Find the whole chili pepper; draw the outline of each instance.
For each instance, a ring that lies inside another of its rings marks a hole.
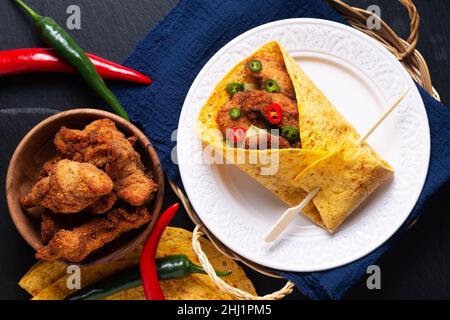
[[[148,237],[142,249],[140,261],[140,269],[144,291],[147,300],[165,300],[164,294],[159,284],[158,275],[156,265],[156,253],[160,239],[167,225],[168,225],[179,208],[179,204],[177,203],[167,209],[166,211],[162,213]]]
[[[73,73],[77,72],[75,68],[58,57],[53,49],[47,48],[25,48],[19,49],[0,51],[0,76],[14,75],[18,74],[38,72]],[[143,84],[149,84],[153,81],[145,75],[132,69],[102,58],[86,52],[86,54],[94,65],[97,71],[103,79],[112,80],[120,80]]]
[[[69,300],[96,300],[101,299],[127,289],[136,287],[142,284],[139,266],[136,266],[126,269],[101,280],[91,285],[76,292],[67,298]],[[203,268],[192,263],[185,254],[179,254],[156,259],[156,265],[159,279],[176,279],[185,277],[193,273],[199,273],[206,274]],[[219,276],[225,276],[230,274],[230,272],[215,272]]]
[[[57,24],[52,18],[41,16],[21,0],[15,0],[31,17],[34,21],[40,32],[41,38],[48,44],[55,49],[56,52],[76,69],[86,82],[112,109],[116,113],[127,120],[129,120],[127,113],[115,96],[109,89],[96,70],[93,64],[84,52],[62,27]]]

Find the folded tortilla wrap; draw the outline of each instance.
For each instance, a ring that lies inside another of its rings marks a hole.
[[[219,109],[231,99],[226,90],[227,84],[233,82],[245,83],[250,81],[245,74],[245,65],[249,58],[239,63],[220,81],[201,110],[197,123],[197,131],[204,143],[204,156],[211,154],[217,160],[233,164],[237,166],[272,192],[280,199],[290,206],[294,206],[301,202],[310,190],[316,187],[322,188],[314,199],[302,212],[307,217],[330,232],[334,232],[364,199],[393,174],[393,169],[367,144],[358,145],[359,134],[345,118],[341,115],[324,95],[305,74],[293,58],[276,42],[269,42],[252,55],[271,57],[282,60],[293,83],[299,114],[299,126],[302,148],[252,150],[232,147],[227,144],[216,121]]]

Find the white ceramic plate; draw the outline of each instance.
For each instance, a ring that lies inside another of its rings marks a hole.
[[[430,141],[428,121],[423,102],[413,82],[401,64],[381,45],[361,32],[341,24],[323,20],[302,18],[277,21],[257,27],[237,37],[217,52],[203,68],[192,85],[184,103],[180,118],[177,139],[178,160],[182,179],[188,196],[199,217],[210,231],[225,245],[240,255],[256,263],[276,269],[290,271],[317,271],[344,265],[364,256],[385,242],[401,226],[412,210],[420,194],[427,174],[430,152]],[[300,215],[275,242],[269,244],[262,240],[264,236],[287,207],[262,186],[232,165],[209,165],[202,162],[202,144],[196,133],[195,124],[200,110],[215,86],[234,65],[271,40],[278,40],[298,62],[305,71],[345,117],[363,134],[378,118],[394,99],[410,86],[410,91],[401,104],[371,136],[368,141],[396,170],[394,180],[381,187],[343,224],[335,235],[331,235]]]

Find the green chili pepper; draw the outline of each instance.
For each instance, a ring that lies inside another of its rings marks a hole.
[[[67,298],[69,300],[96,300],[104,298],[118,292],[141,285],[141,276],[139,266],[138,265],[119,272],[97,282],[76,292]],[[206,274],[203,268],[191,262],[186,255],[180,254],[156,259],[157,270],[159,279],[177,279],[185,277],[193,273],[197,273]],[[225,276],[230,274],[230,272],[215,272],[219,276]]]
[[[281,133],[283,137],[291,143],[291,144],[296,142],[300,140],[299,130],[298,129],[291,126],[283,126],[282,129]]]
[[[239,119],[241,115],[240,109],[236,108],[231,108],[229,113],[231,118],[235,120]]]
[[[95,283],[84,288],[67,297],[67,300],[99,300],[118,292],[122,291],[139,286],[142,282],[139,267],[139,265],[126,269],[96,282]]]
[[[265,86],[265,90],[270,93],[278,93],[280,92],[280,88],[278,84],[275,80],[269,79],[268,79],[264,81]]]
[[[241,83],[235,82],[233,82],[228,84],[226,89],[229,94],[233,96],[235,94],[239,92],[244,91],[244,85]]]
[[[112,109],[116,113],[127,120],[129,120],[127,113],[115,96],[109,89],[101,77],[96,70],[93,64],[82,49],[77,44],[64,29],[55,22],[52,18],[41,16],[21,0],[14,1],[21,6],[34,21],[40,33],[42,39],[49,45],[55,49],[56,53],[63,58],[75,68],[92,90],[96,92]]]
[[[258,72],[262,70],[262,63],[258,60],[251,60],[248,65],[250,71],[254,72]]]
[[[195,264],[190,261],[187,256],[183,254],[179,254],[156,259],[157,263],[157,268],[159,279],[165,279],[182,278],[192,273],[196,273],[207,274],[202,267]],[[225,276],[231,273],[227,271],[225,272],[216,272],[216,275],[221,276]]]

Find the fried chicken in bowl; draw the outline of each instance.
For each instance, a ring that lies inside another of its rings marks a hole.
[[[8,208],[13,221],[22,237],[38,252],[41,258],[86,264],[104,263],[119,259],[142,242],[151,230],[161,210],[164,190],[164,179],[159,159],[148,138],[134,125],[109,112],[93,109],[77,109],[59,113],[44,120],[32,129],[19,144],[10,162],[6,182]]]

